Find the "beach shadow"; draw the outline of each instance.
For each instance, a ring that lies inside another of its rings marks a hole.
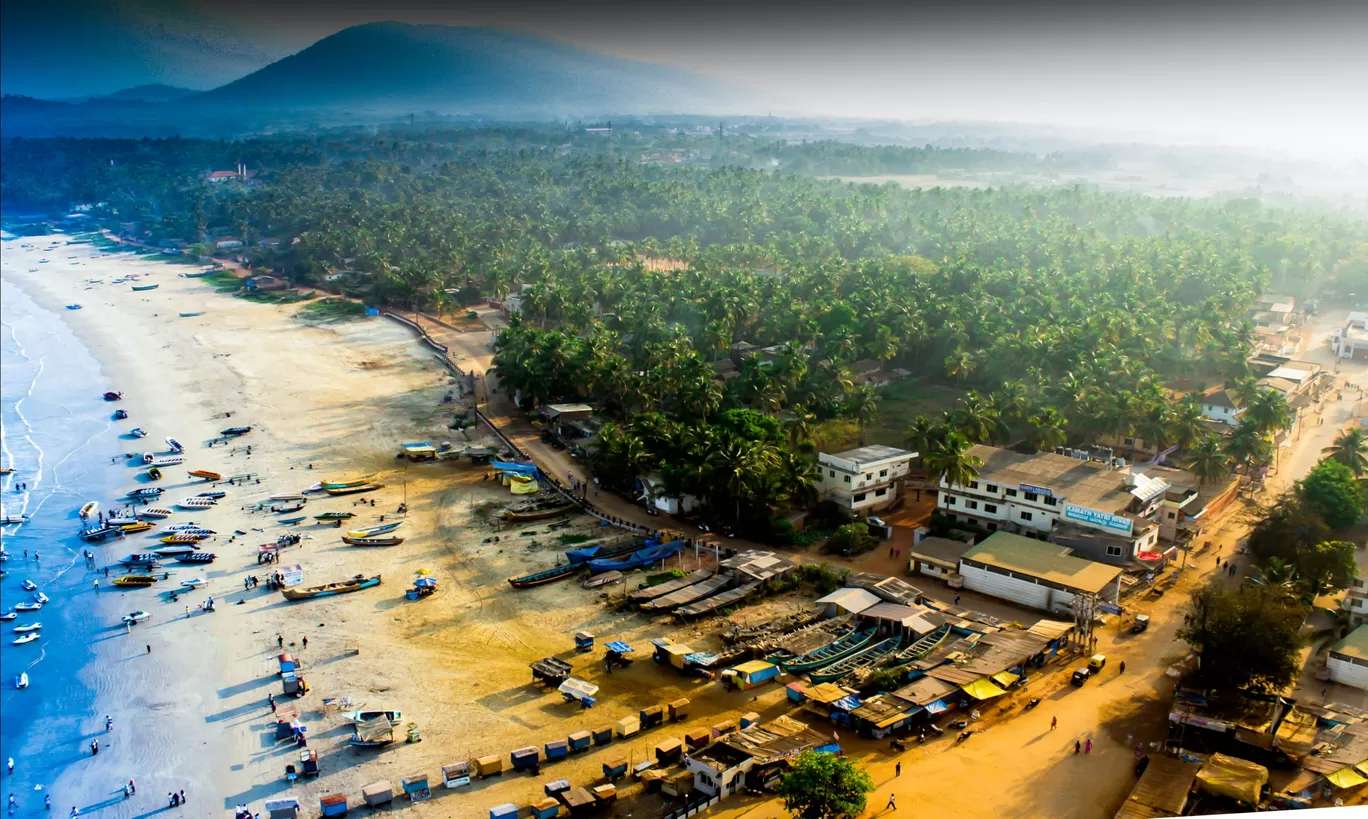
[[[495,713],[542,698],[555,689],[545,688],[531,683],[519,687],[491,693],[476,699],[477,704]]]
[[[81,811],[83,814],[107,808],[121,803],[125,801],[120,790],[119,795],[111,797],[96,803],[81,807]]]
[[[290,789],[291,783],[284,781],[282,768],[282,778],[259,784],[236,795],[225,797],[223,802],[225,810],[231,810],[238,804],[250,804],[256,801],[265,799]]]
[[[161,807],[138,814],[133,817],[133,819],[145,819],[145,817],[150,817],[173,809],[169,804]]]
[[[219,689],[216,693],[220,699],[228,698],[240,694],[245,693],[269,684],[274,680],[278,679],[278,675],[268,675],[224,688]]]
[[[205,717],[205,722],[211,724],[241,717],[262,710],[262,705],[258,702],[253,702],[225,710]]]

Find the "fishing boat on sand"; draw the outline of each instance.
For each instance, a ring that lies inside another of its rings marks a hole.
[[[624,581],[625,577],[621,572],[615,571],[610,571],[588,578],[580,583],[582,588],[589,589],[620,583]]]
[[[157,581],[156,577],[149,575],[133,575],[128,575],[116,578],[112,583],[116,586],[124,588],[144,588],[152,585]]]
[[[164,508],[154,507],[150,507],[142,510],[138,514],[143,517],[158,519],[168,517],[174,514],[173,510]]]
[[[151,552],[160,556],[171,557],[183,554],[188,554],[197,550],[197,547],[191,543],[177,543],[179,544],[162,547],[151,550]]]
[[[204,315],[204,311],[189,311],[187,312],[180,312],[179,315],[181,317],[195,317]]]
[[[103,395],[103,399],[107,401],[116,401],[121,400],[123,396],[122,392],[107,391]]]
[[[89,501],[80,508],[79,515],[82,518],[89,518],[93,516],[97,513],[99,506],[98,501]]]
[[[123,420],[128,418],[128,411],[121,409],[114,411],[113,416],[115,420]]]
[[[339,480],[335,481],[329,480],[322,480],[319,485],[323,490],[334,489],[340,489],[361,486],[372,482],[378,473],[373,473],[358,478]]]
[[[160,496],[165,490],[159,487],[146,487],[135,489],[125,494],[127,498],[137,499],[156,498]]]
[[[294,525],[300,523],[306,519],[306,516],[295,516],[297,517],[283,518],[279,519],[279,523],[286,525]]]
[[[185,459],[183,455],[169,455],[156,457],[149,464],[155,467],[163,467],[182,464]]]
[[[225,435],[234,435],[232,436],[242,435],[248,433],[252,430],[252,426],[238,426],[236,427],[232,427],[222,430],[220,434]]]
[[[902,643],[902,636],[895,636],[881,641],[811,673],[810,678],[814,684],[837,681],[861,669],[871,667],[897,651]]]
[[[533,587],[558,581],[572,576],[584,568],[584,564],[567,563],[546,570],[508,579],[509,585],[519,589]]]
[[[199,588],[197,587],[204,585],[206,581],[203,577],[195,577],[180,581],[180,586],[189,589]]]
[[[132,553],[117,561],[117,562],[127,566],[145,566],[150,567],[154,566],[160,556],[152,553]]]
[[[130,430],[129,434],[135,438],[143,438],[147,436],[146,430],[140,427],[138,427]]]
[[[162,537],[160,542],[170,545],[193,544],[197,543],[202,540],[206,539],[211,535],[202,534],[198,532],[188,531],[184,531]]]
[[[354,592],[380,585],[381,581],[381,574],[369,577],[359,574],[348,580],[315,586],[290,588],[282,589],[282,595],[288,600],[294,601],[318,598]]]
[[[197,470],[188,470],[189,475],[211,481],[218,481],[222,480],[222,475],[219,473],[207,470]]]
[[[398,521],[350,531],[347,532],[347,537],[358,538],[365,538],[372,537],[394,531],[403,526],[403,521]]]
[[[404,538],[400,537],[369,537],[357,538],[345,536],[342,539],[344,543],[354,546],[395,546],[404,542]]]
[[[118,524],[124,534],[130,534],[149,530],[153,527],[151,523],[144,521],[139,521],[129,524]]]
[[[341,496],[366,492],[377,490],[385,485],[378,483],[368,483],[363,485],[339,488],[323,488],[326,493],[333,496]]]
[[[81,537],[88,541],[96,541],[103,540],[114,535],[122,535],[122,531],[114,527],[103,526],[103,527],[84,529],[81,533]]]
[[[205,497],[191,497],[183,499],[177,503],[177,506],[187,509],[206,509],[215,506],[217,502],[216,499]]]
[[[197,552],[179,555],[174,558],[179,562],[189,564],[205,564],[212,563],[216,558],[215,553]]]
[[[572,504],[567,504],[548,508],[525,512],[515,512],[507,509],[503,514],[505,520],[511,522],[528,522],[547,519],[567,514],[579,508]]]
[[[158,288],[160,284],[149,284],[145,285],[132,285],[132,291],[137,292],[142,292],[154,290]]]
[[[877,634],[875,629],[861,631],[848,631],[841,637],[826,645],[791,660],[782,661],[780,664],[785,673],[795,674],[814,670],[838,661],[868,646]]]
[[[317,520],[326,521],[348,520],[356,515],[350,512],[327,512],[313,517]]]
[[[176,439],[172,437],[166,437],[164,440],[172,453],[184,453],[184,446]]]

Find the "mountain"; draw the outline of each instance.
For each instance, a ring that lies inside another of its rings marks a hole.
[[[155,102],[169,102],[179,100],[200,93],[199,91],[162,84],[147,84],[124,89],[98,98],[103,100],[114,101]]]
[[[185,102],[281,109],[339,108],[376,113],[399,113],[418,110],[442,113],[518,114],[573,114],[719,111],[736,93],[718,82],[684,70],[606,56],[558,42],[496,28],[423,25],[383,22],[350,27],[231,83],[190,98]]]

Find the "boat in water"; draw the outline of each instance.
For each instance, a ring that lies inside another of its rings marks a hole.
[[[21,588],[25,591],[35,591],[38,587],[34,582],[28,579],[26,579],[21,582]]]
[[[28,633],[38,631],[42,629],[42,625],[41,622],[36,622],[31,624],[17,626],[12,630],[16,633]]]
[[[403,543],[405,538],[399,537],[374,537],[356,538],[345,536],[342,539],[344,543],[353,546],[374,546],[378,547],[387,546],[395,546]]]
[[[121,400],[123,396],[123,392],[108,391],[103,394],[103,399],[107,401],[116,401]]]
[[[15,685],[16,689],[21,690],[27,689],[30,684],[29,677],[26,672],[23,672],[15,678]]]
[[[34,601],[40,605],[45,605],[51,601],[43,592],[37,592],[33,595]]]
[[[29,519],[27,515],[6,515],[0,520],[0,524],[7,525],[12,524],[16,524],[25,522]]]
[[[0,614],[0,621],[11,621],[17,619],[19,613],[12,611]]]
[[[585,564],[566,563],[546,570],[508,579],[508,583],[513,587],[519,589],[533,587],[558,581],[572,576],[584,568]]]
[[[33,642],[39,639],[39,633],[28,633],[12,641],[13,645],[21,645]]]
[[[80,508],[79,515],[82,518],[89,518],[97,514],[99,506],[98,501],[89,501]]]
[[[346,536],[353,538],[370,538],[396,530],[403,525],[403,521],[398,521],[355,530],[348,531]]]
[[[42,604],[29,602],[20,602],[13,607],[16,612],[26,612],[37,611],[42,608]]]
[[[122,531],[115,527],[102,526],[104,527],[85,529],[81,531],[81,537],[88,541],[96,541],[103,540],[111,536],[118,535],[122,536]]]
[[[207,470],[197,470],[188,470],[189,475],[211,481],[221,481],[223,476],[219,473]]]
[[[306,587],[287,588],[282,590],[282,595],[290,601],[312,599],[349,593],[377,586],[381,584],[381,574],[369,577],[359,574],[349,580],[321,585]]]

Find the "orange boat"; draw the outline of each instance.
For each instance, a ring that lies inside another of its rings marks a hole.
[[[222,480],[222,475],[216,472],[205,470],[189,470],[188,474],[192,476],[203,478],[212,481],[218,481]]]

